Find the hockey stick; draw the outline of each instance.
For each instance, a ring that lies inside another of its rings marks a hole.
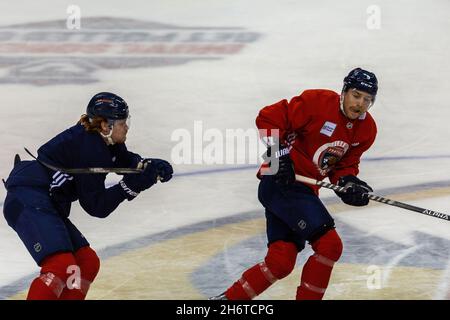
[[[398,207],[408,210],[417,212],[426,215],[433,217],[438,218],[445,220],[450,221],[450,216],[446,214],[435,211],[414,206],[379,196],[367,193],[366,193],[369,199],[378,202]],[[330,189],[340,192],[345,192],[346,188],[322,181],[317,180],[296,174],[296,179],[297,181]]]
[[[33,158],[41,164],[46,167],[52,170],[70,174],[86,174],[109,173],[125,174],[130,173],[142,173],[144,169],[132,168],[105,168],[99,167],[77,168],[62,168],[55,166],[49,164],[41,160],[36,157],[26,148],[24,148],[27,153]]]

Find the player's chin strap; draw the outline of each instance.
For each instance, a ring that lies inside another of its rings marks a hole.
[[[343,104],[344,100],[344,93],[345,95],[344,89],[342,89],[340,97],[340,109],[343,115],[345,115]]]
[[[107,145],[113,145],[115,144],[111,137],[113,132],[114,124],[114,122],[110,122],[109,124],[109,128],[110,128],[109,134],[106,135],[101,132],[100,133],[103,138],[106,139],[107,143]]]

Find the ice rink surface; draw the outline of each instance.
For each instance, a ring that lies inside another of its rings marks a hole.
[[[128,148],[144,156],[169,159],[174,145],[170,135],[179,128],[193,132],[195,121],[202,121],[203,129],[255,129],[254,120],[260,108],[285,98],[289,99],[308,88],[327,88],[340,92],[343,78],[352,68],[360,66],[376,73],[380,84],[376,103],[370,111],[378,125],[377,141],[362,159],[360,177],[371,185],[378,195],[450,214],[449,92],[450,2],[446,0],[308,1],[229,0],[76,1],[81,13],[81,30],[66,29],[67,9],[72,1],[28,1],[0,2],[0,42],[1,128],[0,177],[8,177],[16,153],[27,159],[23,146],[33,150],[78,120],[91,96],[99,91],[112,91],[123,97],[131,108],[132,125],[127,142]],[[91,218],[75,203],[70,217],[102,257],[102,270],[87,297],[91,299],[201,299],[223,292],[246,268],[264,258],[266,242],[263,210],[257,199],[256,165],[226,164],[174,164],[176,175],[170,183],[156,185],[133,201],[124,203],[106,219]],[[325,299],[450,299],[450,222],[381,204],[356,209],[342,204],[332,191],[322,190],[321,197],[333,214],[344,243],[344,254],[335,269]],[[30,282],[40,271],[15,233],[2,217],[0,224],[0,299],[22,299]],[[311,252],[308,247],[299,255],[294,273],[267,290],[259,299],[293,299],[300,277],[301,267]],[[0,206],[7,192],[0,188]],[[111,176],[107,183],[114,183],[119,178]]]

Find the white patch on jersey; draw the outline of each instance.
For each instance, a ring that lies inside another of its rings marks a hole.
[[[337,125],[334,123],[328,121],[327,120],[320,131],[320,133],[325,135],[331,137],[333,133],[336,128]]]
[[[354,143],[352,143],[351,146],[354,147],[358,146],[360,143],[358,142]]]

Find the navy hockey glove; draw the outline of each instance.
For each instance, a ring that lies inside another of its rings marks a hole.
[[[348,176],[341,177],[338,182],[338,185],[342,187],[347,187],[346,192],[335,192],[341,199],[345,203],[349,205],[356,206],[364,206],[369,203],[369,199],[366,193],[373,192],[372,188],[365,182],[359,179],[353,175],[346,175]]]
[[[154,166],[147,165],[142,173],[132,174],[125,174],[122,179],[119,183],[122,188],[125,192],[127,196],[128,200],[130,200],[137,196],[140,192],[145,190],[149,188],[157,182],[158,172]]]
[[[173,169],[170,163],[167,160],[148,158],[150,159],[144,159],[150,163],[146,164],[153,167],[157,172],[157,174],[160,178],[160,181],[164,183],[165,182],[169,181],[172,177],[173,173]]]
[[[293,163],[291,159],[289,154],[290,150],[286,145],[280,143],[279,149],[274,156],[278,161],[279,167],[278,165],[278,170],[274,175],[275,183],[281,186],[287,186],[295,181],[295,173]],[[267,153],[270,158],[272,152],[271,147],[269,147]]]

